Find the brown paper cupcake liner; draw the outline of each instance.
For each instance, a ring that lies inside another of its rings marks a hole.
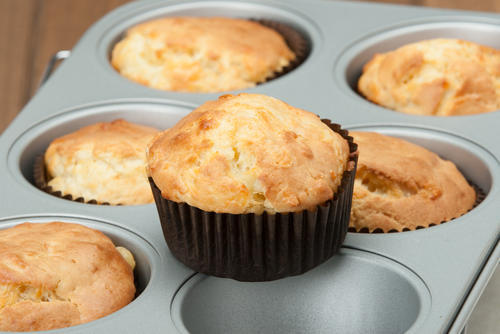
[[[460,216],[459,216],[446,221],[442,221],[438,223],[431,223],[427,225],[420,225],[415,227],[415,229],[411,229],[406,227],[401,230],[401,231],[396,229],[392,229],[386,232],[384,232],[382,228],[377,228],[370,232],[368,228],[364,227],[358,230],[354,227],[349,227],[348,230],[349,232],[358,233],[365,233],[369,234],[372,233],[376,234],[385,233],[394,233],[405,232],[427,228],[438,225],[444,224],[452,221]],[[484,191],[480,187],[473,183],[467,180],[470,186],[475,190],[476,196],[476,200],[472,208],[465,213],[461,215],[461,216],[474,209],[476,207],[485,199],[486,195]]]
[[[324,262],[339,250],[347,233],[357,161],[357,146],[345,130],[341,130],[339,125],[323,121],[349,141],[350,151],[348,170],[344,172],[341,184],[333,198],[312,210],[306,210],[298,212],[267,214],[235,214],[208,212],[184,203],[179,203],[164,199],[151,177],[149,179],[157,207],[165,239],[173,255],[187,266],[199,272],[215,276],[231,278],[242,281],[268,281],[303,273]]]
[[[101,205],[111,205],[107,202],[99,202],[94,199],[87,200],[82,197],[73,198],[72,194],[63,194],[61,191],[55,190],[48,184],[49,181],[44,161],[44,155],[42,154],[35,159],[33,170],[34,184],[35,182],[36,187],[49,194],[53,196],[58,197],[63,199],[77,202],[81,203]]]
[[[273,80],[290,72],[296,68],[305,61],[309,54],[311,49],[311,45],[308,39],[306,38],[299,32],[293,28],[283,23],[271,20],[263,19],[251,19],[251,20],[276,31],[283,37],[287,45],[295,55],[295,57],[287,66],[276,72],[271,76],[267,77],[265,81],[258,83],[261,84]]]

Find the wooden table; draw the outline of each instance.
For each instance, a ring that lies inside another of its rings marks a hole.
[[[0,100],[2,104],[0,115],[0,133],[4,130],[36,90],[39,83],[41,74],[52,55],[60,49],[70,49],[90,25],[112,9],[131,0],[0,0]],[[478,305],[477,309],[471,319],[470,333],[493,334],[500,326],[500,321],[496,316],[500,307],[500,276],[497,269],[497,273],[492,279]],[[500,0],[384,0],[378,2],[472,10],[495,12],[500,12]]]

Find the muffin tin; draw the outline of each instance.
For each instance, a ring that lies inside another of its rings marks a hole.
[[[1,179],[0,196],[2,204],[0,228],[7,228],[24,221],[43,222],[56,220],[79,223],[101,230],[118,244],[128,247],[137,258],[136,276],[139,294],[131,304],[110,315],[90,323],[54,331],[68,333],[187,333],[255,333],[324,332],[355,333],[417,333],[460,332],[499,260],[500,147],[499,142],[500,111],[479,115],[441,118],[401,114],[372,104],[358,95],[353,87],[364,63],[375,52],[385,51],[413,41],[434,37],[461,38],[500,48],[500,15],[350,2],[310,1],[163,1],[153,0],[133,2],[113,11],[91,27],[65,60],[2,135],[0,142]],[[92,123],[120,119],[166,129],[204,101],[216,99],[219,94],[174,93],[151,89],[122,78],[109,64],[109,51],[127,28],[142,21],[165,15],[184,15],[225,16],[270,19],[286,23],[305,35],[312,44],[311,53],[301,66],[284,76],[245,91],[270,95],[334,121],[349,129],[375,131],[403,138],[423,146],[454,162],[467,178],[482,188],[487,195],[480,205],[465,215],[448,223],[416,231],[385,234],[348,233],[341,253],[306,274],[265,283],[245,283],[197,274],[177,261],[167,248],[154,204],[134,206],[106,206],[78,203],[51,196],[34,187],[31,173],[35,157],[42,153],[52,139]]]

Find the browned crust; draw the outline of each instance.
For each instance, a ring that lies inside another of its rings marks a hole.
[[[393,231],[414,230],[418,227],[426,227],[456,218],[470,210],[476,201],[476,195],[474,190],[468,183],[452,162],[443,160],[433,153],[421,147],[400,139],[369,132],[354,132],[350,132],[358,145],[360,153],[355,184],[350,226],[355,230],[372,232],[378,230],[385,232]]]
[[[405,45],[393,51],[382,54],[377,54],[363,67],[363,73],[358,82],[358,89],[369,100],[382,106],[405,113],[423,115],[446,116],[468,115],[489,112],[500,109],[500,51],[463,40],[449,39],[433,39]]]
[[[132,269],[116,249],[110,239],[100,232],[77,224],[53,222],[51,223],[25,223],[0,231],[0,289],[16,289],[25,293],[31,289],[38,292],[31,296],[41,301],[34,301],[21,297],[16,300],[9,299],[7,294],[0,295],[0,330],[11,331],[25,331],[46,330],[76,325],[97,319],[115,311],[126,305],[134,298],[135,290]]]
[[[287,44],[283,36],[276,31],[287,30],[269,28],[262,24],[249,20],[220,17],[168,17],[146,22],[129,29],[125,38],[114,46],[111,63],[122,75],[136,82],[158,89],[189,92],[217,92],[247,88],[271,78],[283,71],[297,58]],[[295,37],[288,34],[293,42]]]
[[[145,170],[145,152],[147,144],[158,131],[157,129],[131,123],[124,120],[120,119],[108,123],[104,122],[87,126],[69,134],[53,140],[45,152],[43,160],[36,159],[34,169],[34,176],[35,184],[41,189],[53,195],[67,199],[94,204],[131,205],[152,203],[153,199],[147,181]]]
[[[156,136],[148,150],[148,161],[149,173],[166,198],[178,202],[184,202],[204,210],[229,213],[289,212],[304,210],[330,199],[340,183],[342,173],[346,168],[349,151],[347,142],[339,135],[330,130],[316,115],[288,105],[274,98],[256,94],[241,94],[236,96],[226,95],[215,101],[209,101],[188,115],[172,128]]]

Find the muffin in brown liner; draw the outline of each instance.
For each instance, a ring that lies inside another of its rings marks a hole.
[[[35,159],[33,170],[33,176],[36,187],[49,194],[53,196],[58,197],[63,199],[77,202],[81,203],[103,205],[111,205],[107,202],[99,202],[94,199],[85,199],[82,197],[75,198],[70,194],[65,195],[60,191],[55,191],[52,187],[48,185],[49,180],[45,166],[44,159],[44,153]]]
[[[476,194],[476,200],[472,208],[467,212],[469,212],[479,205],[485,198],[486,196],[485,192],[477,185],[467,180],[470,185],[474,190]],[[413,229],[407,228],[403,228],[401,231],[394,229],[389,230],[387,233],[391,233],[406,232],[430,227],[447,223],[452,221],[460,216],[451,219],[446,221],[442,221],[438,223],[431,223],[427,225],[420,225]],[[349,227],[347,232],[359,233],[376,234],[385,233],[382,228],[378,228],[370,232],[368,228],[364,227],[358,230],[354,227]]]
[[[341,183],[333,198],[311,210],[296,212],[270,214],[265,212],[261,214],[235,214],[208,212],[189,205],[168,200],[163,197],[151,177],[149,179],[158,211],[165,239],[173,255],[187,266],[199,272],[215,276],[231,278],[241,281],[268,281],[301,274],[324,262],[339,250],[347,233],[358,153],[357,146],[346,130],[341,130],[339,125],[330,123],[327,119],[322,121],[348,141],[350,152],[347,170],[343,174]]]
[[[261,81],[255,82],[255,85],[259,85],[280,77],[292,71],[303,63],[309,55],[311,50],[311,42],[305,35],[292,27],[284,23],[268,19],[250,18],[246,19],[246,20],[254,22],[273,30],[282,36],[286,44],[296,57],[290,61],[288,65],[276,71],[271,75]],[[118,41],[118,42],[124,39],[126,35],[126,31]],[[192,93],[198,93],[195,91],[185,91]],[[229,90],[221,90],[217,92],[223,92]],[[112,57],[110,53],[110,62]],[[235,89],[240,90],[245,88]],[[133,81],[132,79],[128,79]]]

